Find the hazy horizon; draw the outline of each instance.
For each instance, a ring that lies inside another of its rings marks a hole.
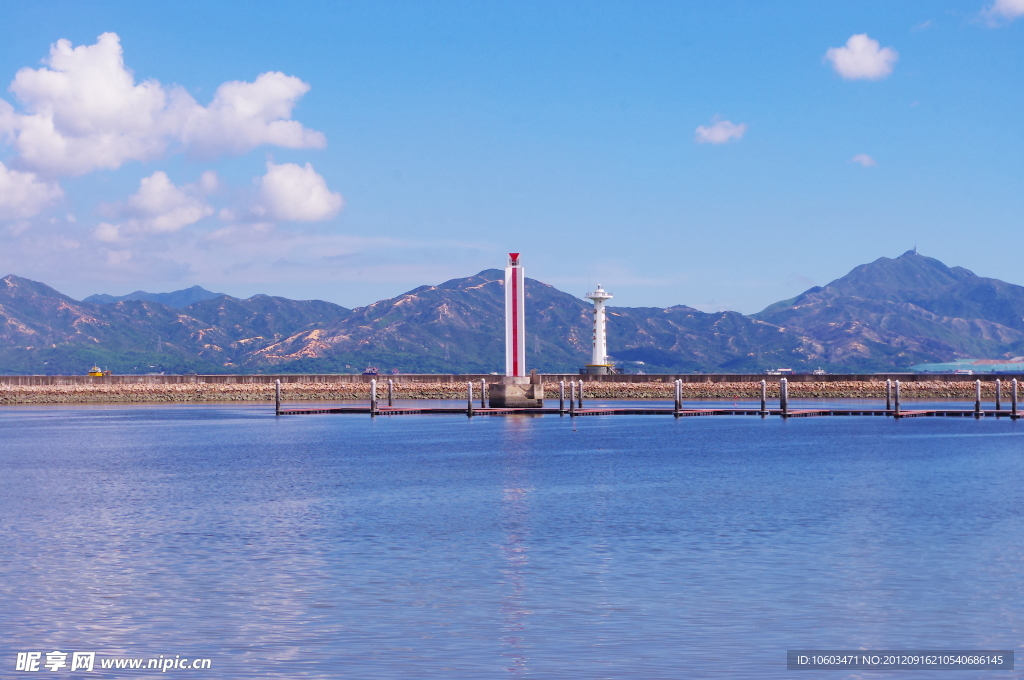
[[[140,288],[136,288],[122,293],[105,291],[96,291],[80,297],[76,297],[69,294],[62,290],[56,289],[61,293],[80,301],[84,301],[85,299],[94,295],[108,295],[112,297],[122,297],[131,295],[137,293],[144,293],[152,295],[164,295],[183,292],[193,287],[199,287],[209,293],[215,293],[218,295],[229,295],[240,299],[244,299],[259,295],[264,295],[288,298],[288,295],[283,295],[269,291],[261,291],[242,296],[233,295],[222,291],[213,291],[208,287],[201,284],[193,284],[193,285],[171,290],[147,290]],[[441,285],[449,281],[467,278],[479,275],[489,270],[495,270],[500,271],[500,267],[490,267],[478,272],[441,281],[418,284],[389,297],[372,300],[350,307],[353,309],[364,307],[383,300],[392,299],[400,296],[424,285],[435,286]],[[658,308],[658,305],[642,304],[635,304],[627,305],[616,302],[609,305],[611,307],[637,307],[642,308],[647,307]],[[547,281],[543,281],[532,276],[528,276],[527,278],[541,281],[542,283],[553,285],[564,292],[583,298],[583,293],[576,294],[573,290],[563,290],[558,286]],[[806,291],[808,289],[802,289],[792,296],[769,302],[765,307],[790,299]],[[676,306],[680,306],[695,307],[683,301],[661,306],[661,308],[666,308]],[[824,286],[850,273],[850,271],[848,271],[824,282],[820,285]],[[335,302],[322,297],[312,297],[310,298],[289,298],[296,300],[325,300],[331,302]],[[752,312],[740,312],[747,315],[755,314],[763,310],[763,307]],[[887,259],[896,259],[910,251],[906,251],[899,255]],[[949,263],[942,263],[949,267],[955,267],[959,265]],[[911,249],[916,253],[926,257],[931,257],[926,254],[918,253],[916,249]],[[721,309],[716,311],[738,311],[740,310]],[[887,256],[882,256],[871,261],[872,263]],[[39,283],[50,285],[46,280]],[[974,273],[978,275],[984,277],[984,273],[980,274]],[[862,265],[871,263],[861,263]],[[347,304],[342,306],[349,307]]]

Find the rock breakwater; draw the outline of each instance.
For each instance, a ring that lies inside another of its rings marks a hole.
[[[271,384],[232,384],[182,383],[184,384],[0,385],[0,404],[145,403],[250,402],[273,402],[275,387]],[[885,398],[885,383],[878,381],[850,381],[846,382],[790,382],[789,387],[790,399],[809,398]],[[364,401],[369,399],[369,383],[283,383],[282,401]],[[634,383],[586,382],[584,389],[585,398],[608,399],[672,399],[674,385],[669,382]],[[972,381],[952,382],[928,381],[902,383],[900,392],[904,398],[941,398],[973,400],[975,387]],[[760,382],[735,383],[683,383],[683,399],[759,398]],[[394,383],[395,399],[465,399],[466,383],[434,383]],[[558,384],[549,382],[544,384],[546,397],[558,399]],[[991,400],[996,392],[994,382],[983,382],[983,397]],[[769,399],[778,399],[778,382],[769,382],[768,390]],[[386,399],[386,383],[378,386],[378,398]],[[1004,399],[1009,400],[1009,385],[1004,385]],[[473,389],[478,398],[478,383]]]

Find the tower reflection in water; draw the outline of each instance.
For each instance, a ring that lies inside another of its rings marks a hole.
[[[527,462],[531,455],[532,434],[529,421],[525,418],[513,417],[505,419],[506,431],[503,440],[503,452],[505,459],[505,474],[502,484],[501,512],[504,540],[501,546],[504,564],[502,571],[505,593],[501,603],[502,625],[502,654],[508,661],[507,670],[514,674],[527,673],[528,645],[526,641],[527,618],[533,613],[525,607],[527,584],[526,574],[529,563],[529,546],[530,514],[529,495],[533,490],[529,480],[530,471]]]

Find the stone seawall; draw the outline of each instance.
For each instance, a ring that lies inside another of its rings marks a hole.
[[[0,385],[0,404],[143,403],[252,402],[273,402],[275,385],[246,383],[232,384],[195,383],[173,384],[82,384],[60,385]],[[885,398],[885,382],[790,382],[789,387],[790,399],[811,398]],[[365,383],[290,383],[282,385],[282,401],[344,401],[369,399],[369,385]],[[587,382],[584,391],[585,398],[608,399],[673,399],[673,384],[665,382],[636,383]],[[902,383],[900,392],[904,398],[950,398],[973,401],[975,390],[973,381],[947,382],[941,380]],[[683,383],[683,399],[759,398],[760,382]],[[396,382],[394,396],[398,399],[466,399],[465,382]],[[546,382],[544,386],[546,399],[558,398],[558,382]],[[995,397],[995,383],[982,382],[983,394],[988,401]],[[778,381],[768,383],[769,399],[778,399]],[[1003,386],[1003,399],[1009,404],[1010,388],[1008,380]],[[378,399],[386,399],[386,382],[378,386]],[[474,386],[474,396],[479,399],[478,382]]]
[[[368,383],[376,377],[380,385],[391,378],[397,383],[465,383],[468,379],[478,383],[481,378],[491,383],[498,380],[497,374],[386,374],[377,376],[348,374],[224,374],[208,375],[186,374],[144,374],[140,375],[113,375],[96,377],[84,375],[0,375],[0,385],[46,386],[59,385],[184,384],[208,384],[227,385],[232,384],[273,385],[277,379],[283,384],[303,384]],[[634,384],[661,383],[672,384],[677,378],[684,383],[759,383],[761,379],[777,383],[781,376],[760,374],[624,374],[606,375],[542,374],[544,382],[570,381],[582,379],[587,383],[627,383]],[[1013,377],[1024,382],[1024,374],[983,374],[973,375],[939,374],[876,373],[872,374],[791,374],[787,376],[790,384],[807,383],[884,382],[887,378],[907,384],[914,382],[968,382],[972,384],[977,379],[987,383],[1001,378],[1007,384]]]

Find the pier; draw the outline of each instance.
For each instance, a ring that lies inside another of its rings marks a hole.
[[[684,417],[726,415],[731,416],[775,416],[789,418],[832,416],[886,416],[898,419],[920,417],[996,417],[1019,418],[1021,414],[1006,410],[938,409],[903,411],[898,414],[891,410],[858,408],[828,409],[790,409],[785,415],[781,409],[770,409],[764,412],[756,408],[714,408],[682,409],[677,412],[672,408],[656,407],[617,407],[579,408],[561,411],[556,408],[474,408],[471,413],[467,408],[451,407],[424,407],[412,406],[380,407],[373,411],[368,407],[347,406],[326,408],[282,408],[277,415],[357,414],[378,416],[399,415],[427,415],[432,414],[473,416],[514,415],[558,415],[574,417],[624,415],[658,415]]]
[[[886,408],[792,408],[789,401],[788,380],[784,378],[779,381],[778,408],[769,408],[767,404],[767,382],[761,381],[760,407],[686,408],[682,402],[682,380],[675,380],[674,403],[672,407],[631,406],[627,407],[583,407],[584,380],[569,382],[568,401],[565,380],[559,383],[558,407],[487,407],[482,381],[478,406],[474,397],[474,381],[466,382],[466,406],[394,406],[392,380],[387,385],[387,406],[378,405],[377,380],[370,380],[370,405],[320,408],[281,408],[281,381],[275,382],[275,416],[298,415],[357,414],[373,416],[410,415],[442,415],[489,416],[526,415],[532,416],[553,415],[573,417],[627,415],[659,415],[676,417],[723,416],[745,416],[795,418],[839,416],[860,416],[891,417],[895,419],[926,417],[966,417],[979,419],[983,417],[1005,417],[1014,420],[1020,417],[1018,406],[1018,379],[1013,379],[1010,384],[1011,405],[1009,409],[1002,408],[1002,383],[996,379],[995,409],[983,408],[981,379],[976,379],[974,408],[967,409],[952,409],[948,408],[907,410],[901,408],[901,381],[886,380]]]

